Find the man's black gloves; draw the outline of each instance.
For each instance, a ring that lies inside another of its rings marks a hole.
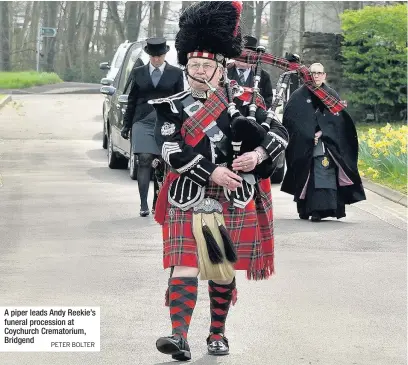
[[[128,126],[124,126],[121,131],[121,134],[122,138],[127,139],[129,139],[129,134],[130,128]]]

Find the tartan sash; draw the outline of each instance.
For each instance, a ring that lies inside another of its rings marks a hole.
[[[310,70],[305,66],[294,62],[290,62],[283,58],[280,58],[268,53],[265,53],[260,56],[263,63],[278,67],[286,71],[296,70],[302,78],[307,88],[319,98],[333,115],[345,109],[345,105],[335,97],[322,88],[315,85]],[[257,52],[246,50],[244,50],[240,56],[236,58],[237,60],[248,63],[253,64],[257,62],[258,56]]]
[[[225,104],[221,101],[215,93],[212,93],[206,100],[201,108],[184,122],[181,129],[181,134],[187,144],[194,147],[201,141],[205,134],[204,130],[211,122],[216,121],[222,112],[227,108]],[[225,92],[226,91],[222,89],[218,89],[219,94],[222,99],[228,104]]]
[[[201,140],[205,134],[204,130],[211,122],[216,121],[222,112],[227,108],[224,103],[228,104],[226,93],[224,88],[218,88],[218,94],[224,102],[221,101],[217,95],[213,92],[207,99],[202,107],[194,114],[188,118],[186,120],[183,124],[181,129],[181,133],[186,143],[193,147],[195,147]],[[250,88],[244,87],[244,93],[237,97],[243,101],[251,102],[252,94],[252,89]],[[257,106],[265,109],[265,105],[263,99],[258,96],[256,100]]]

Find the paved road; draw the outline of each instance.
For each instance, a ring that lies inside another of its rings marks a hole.
[[[2,180],[0,191],[0,305],[100,306],[102,311],[101,322],[101,351],[97,353],[0,353],[1,365],[98,365],[169,364],[171,359],[155,351],[155,338],[169,333],[168,312],[163,303],[168,274],[161,269],[160,229],[151,218],[140,218],[136,184],[129,179],[127,171],[107,169],[106,151],[101,148],[101,113],[102,95],[28,95],[14,97],[14,101],[0,111],[0,172]],[[276,225],[276,277],[266,282],[248,282],[238,275],[239,299],[228,320],[227,333],[231,343],[231,356],[218,359],[207,357],[205,343],[209,321],[207,287],[201,282],[198,302],[191,326],[190,337],[194,364],[259,365],[403,365],[406,361],[406,209],[367,191],[368,201],[347,208],[347,219],[314,223],[298,220],[291,197],[274,188],[274,201]]]
[[[62,82],[55,84],[50,84],[38,86],[31,87],[23,89],[0,89],[0,94],[11,94],[15,95],[36,94],[99,94],[101,84],[95,83],[66,82]]]

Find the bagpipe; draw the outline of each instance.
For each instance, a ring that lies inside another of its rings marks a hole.
[[[315,85],[311,72],[306,66],[301,64],[294,57],[290,60],[285,58],[281,58],[265,52],[257,52],[245,49],[240,56],[236,58],[236,60],[250,64],[259,64],[263,63],[277,67],[285,71],[295,71],[302,79],[306,87],[319,98],[332,114],[340,113],[346,106],[338,99],[330,94],[322,88]]]
[[[270,130],[270,126],[273,120],[278,122],[282,122],[276,117],[276,110],[279,105],[285,101],[285,97],[284,96],[287,91],[290,81],[292,75],[298,73],[295,71],[288,71],[281,74],[278,80],[273,99],[271,106],[267,112],[267,117],[265,121],[261,125],[268,131]]]
[[[255,74],[251,100],[249,107],[249,112],[247,116],[243,116],[237,108],[233,98],[230,81],[227,76],[227,71],[225,68],[224,79],[225,94],[220,92],[208,82],[205,82],[213,92],[226,107],[231,120],[231,129],[232,141],[231,141],[233,152],[232,160],[236,159],[239,155],[253,150],[261,144],[267,135],[271,127],[273,120],[280,122],[275,113],[277,107],[282,100],[292,74],[297,73],[303,79],[304,83],[326,106],[333,113],[337,113],[343,109],[344,105],[334,97],[315,85],[310,70],[305,66],[299,63],[299,59],[293,56],[289,59],[276,57],[266,52],[264,46],[258,46],[256,51],[244,50],[240,57],[237,57],[236,60],[250,64],[255,64],[254,74]],[[261,126],[256,120],[256,116],[257,108],[256,101],[259,94],[259,85],[262,69],[262,63],[268,64],[282,69],[286,72],[281,75],[272,104],[267,113],[267,117]],[[231,191],[229,210],[234,211],[234,203],[235,193]]]

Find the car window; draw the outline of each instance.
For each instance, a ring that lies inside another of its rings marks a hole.
[[[118,88],[122,93],[131,72],[136,61],[140,56],[140,54],[142,50],[141,44],[139,43],[134,43],[130,48],[126,55],[125,59],[122,65],[122,70],[120,74],[120,78],[118,86]]]
[[[126,50],[128,49],[120,47],[118,51],[118,53],[113,66],[114,68],[118,68],[119,69],[122,64],[123,61],[126,54]]]

